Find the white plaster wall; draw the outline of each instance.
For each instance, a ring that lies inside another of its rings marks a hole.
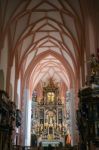
[[[13,61],[13,67],[12,65],[11,72],[10,83],[12,86],[12,100],[14,100],[14,90],[15,78],[15,57]]]
[[[26,132],[27,130],[26,134],[25,139],[25,144],[26,146],[30,146],[31,144],[31,100],[27,100],[27,107],[26,120]]]
[[[21,104],[20,99],[20,94],[21,86],[21,82],[19,78],[18,80],[17,89],[18,99],[16,100],[18,100],[17,104],[17,108],[20,109],[20,102]]]

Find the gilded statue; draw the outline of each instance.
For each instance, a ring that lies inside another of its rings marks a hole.
[[[99,74],[99,61],[97,57],[93,54],[92,54],[89,62],[91,67],[91,71],[92,75],[96,75]]]

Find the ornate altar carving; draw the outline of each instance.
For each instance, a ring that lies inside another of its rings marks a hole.
[[[16,111],[16,127],[19,128],[17,127],[21,126],[22,113],[21,112],[18,108]]]
[[[15,126],[18,127],[21,125],[21,117],[20,113],[21,114],[20,110],[16,110],[16,108],[15,103],[10,100],[8,95],[5,91],[1,91],[0,89],[0,150],[11,150],[12,148],[13,140],[14,142],[13,131],[15,130]]]
[[[43,99],[39,100],[41,101],[39,102],[33,102],[33,104],[35,103],[36,108],[35,109],[35,113],[37,114],[37,118],[31,120],[34,120],[34,122],[32,122],[32,132],[34,132],[37,136],[38,134],[38,140],[43,142],[44,141],[48,142],[57,140],[61,141],[64,136],[64,118],[63,116],[64,112],[64,105],[62,103],[61,99],[59,99],[59,90],[57,86],[54,83],[52,79],[50,79],[48,85],[44,87],[43,88]]]
[[[80,135],[80,142],[82,149],[86,150],[88,145],[89,148],[88,149],[92,149],[90,147],[92,144],[96,146],[97,147],[99,147],[99,63],[94,57],[94,55],[92,55],[91,68],[92,69],[91,76],[90,75],[89,80],[90,80],[89,85],[88,85],[79,90],[79,95],[78,95],[80,99],[79,100],[79,108],[77,112],[77,116],[78,128]]]
[[[10,101],[8,95],[5,91],[0,91],[0,150],[10,150],[12,145],[12,131],[14,130],[15,124],[16,110],[15,103]]]
[[[99,75],[99,61],[97,57],[93,54],[91,54],[90,61],[89,60],[91,70],[91,74],[94,75]]]

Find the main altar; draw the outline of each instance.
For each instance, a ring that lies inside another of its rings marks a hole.
[[[50,144],[54,146],[57,145],[61,144],[64,145],[64,138],[65,140],[66,130],[64,116],[64,104],[60,98],[59,97],[59,89],[54,83],[52,79],[51,78],[48,84],[48,85],[43,87],[43,97],[38,103],[38,100],[34,98],[34,100],[32,102],[33,107],[31,108],[33,109],[32,114],[32,133],[36,135],[37,137],[37,144],[42,143],[43,146],[48,146],[48,144]]]

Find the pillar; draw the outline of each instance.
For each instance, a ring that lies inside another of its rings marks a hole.
[[[26,89],[24,91],[24,111],[23,116],[24,114],[23,119],[24,124],[23,122],[24,137],[23,144],[25,146],[30,146],[31,144],[31,106],[32,102],[29,98],[29,91],[30,90]]]
[[[75,101],[74,90],[73,89],[69,89],[71,90],[67,91],[66,96],[66,112],[70,113],[69,114],[69,120],[68,118],[66,122],[68,126],[68,123],[70,127],[69,128],[70,133],[71,137],[71,144],[72,146],[76,145],[76,139],[75,141],[76,137],[75,139],[76,127],[76,115],[75,117],[76,112],[75,105]]]

